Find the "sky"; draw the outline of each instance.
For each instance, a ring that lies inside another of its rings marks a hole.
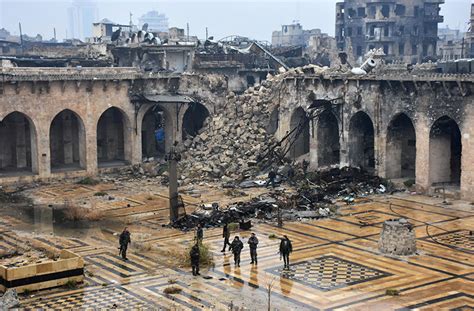
[[[156,1],[148,0],[97,0],[99,13],[99,19],[107,18],[117,23],[128,24],[130,11],[133,15],[132,21],[138,24],[138,17],[151,10],[156,10],[168,17],[170,27],[177,27],[186,29],[186,24],[189,23],[191,35],[196,35],[200,38],[204,38],[206,26],[209,30],[209,36],[214,36],[216,40],[231,35],[247,36],[253,39],[271,41],[272,31],[281,29],[281,25],[299,21],[305,29],[319,28],[324,32],[334,35],[335,21],[335,3],[340,0],[238,0],[160,0]],[[45,40],[53,37],[53,29],[56,28],[58,40],[66,37],[68,21],[67,10],[72,0],[0,0],[0,28],[4,27],[14,34],[19,34],[18,23],[21,22],[23,34],[32,35],[41,34]],[[446,0],[442,7],[441,11],[445,18],[444,24],[452,28],[458,28],[465,31],[468,27],[471,0]]]

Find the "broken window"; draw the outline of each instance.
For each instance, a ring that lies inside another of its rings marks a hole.
[[[51,124],[50,129],[50,153],[51,169],[66,169],[71,170],[85,168],[85,131],[83,123],[79,116],[71,110],[64,110],[57,115],[56,115]]]
[[[366,11],[364,7],[361,7],[357,9],[357,13],[358,17],[366,17],[365,11],[366,13]]]
[[[419,34],[419,27],[418,26],[414,26],[413,30],[413,34],[416,36],[420,35]]]
[[[419,7],[417,6],[415,6],[414,9],[414,17],[419,17],[420,13],[419,11],[420,11]]]
[[[352,29],[353,28],[349,27],[347,29],[347,36],[351,37],[352,35]]]
[[[399,31],[400,35],[403,35],[405,31],[405,27],[403,25],[399,27]]]
[[[384,44],[383,46],[383,50],[386,55],[389,55],[389,45],[388,44]]]
[[[370,5],[368,9],[370,17],[373,18],[375,17],[376,11],[376,7],[372,5],[371,7]]]
[[[389,18],[390,16],[390,6],[388,5],[382,5],[382,7],[381,12],[383,17],[385,18]]]
[[[356,12],[353,8],[349,8],[348,10],[348,14],[349,18],[352,18],[356,16]]]
[[[416,156],[416,136],[413,124],[410,118],[404,114],[400,114],[391,121],[388,127],[387,133],[386,162],[387,178],[415,178]]]
[[[459,185],[461,178],[461,159],[462,149],[461,132],[456,122],[452,119],[446,116],[444,116],[437,120],[433,125],[430,132],[429,164],[430,178],[430,182],[435,185],[438,184],[450,184]]]
[[[399,43],[399,55],[404,55],[405,53],[405,44],[403,43]]]
[[[247,87],[251,87],[255,85],[256,81],[255,82],[255,77],[252,75],[247,75],[246,79],[247,81]]]
[[[416,44],[412,44],[412,55],[417,55],[418,53],[417,45]]]
[[[390,27],[386,26],[384,28],[384,36],[387,37],[389,36],[389,28]]]
[[[33,159],[36,138],[34,126],[30,119],[23,114],[18,112],[13,112],[5,117],[0,123],[0,173],[3,174],[15,173],[24,171],[27,172],[36,172],[36,159]]]
[[[370,29],[369,34],[370,36],[374,36],[375,34],[375,26],[371,26]]]
[[[405,5],[403,5],[397,4],[395,10],[395,14],[398,16],[404,16],[406,13],[406,9]]]
[[[339,132],[339,128],[337,119],[331,111],[325,111],[319,116],[318,123],[317,133],[318,147],[318,166],[327,166],[337,164],[339,164],[340,160],[340,151]]]

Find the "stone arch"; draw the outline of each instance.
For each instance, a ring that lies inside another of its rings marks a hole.
[[[460,185],[461,177],[462,142],[460,129],[458,125],[454,120],[447,116],[443,116],[435,121],[430,130],[429,153],[429,161],[430,183],[431,185],[444,184]]]
[[[170,143],[165,135],[168,131],[167,123],[169,122],[167,113],[159,104],[148,107],[141,118],[141,135],[142,157],[143,159],[152,158],[163,158],[166,153],[166,146]]]
[[[16,175],[24,173],[38,173],[37,152],[37,136],[35,124],[30,117],[23,113],[15,111],[5,116],[0,123],[0,175]]]
[[[374,128],[372,120],[365,112],[360,111],[351,117],[349,128],[349,160],[350,166],[356,167],[360,167],[367,170],[373,170],[375,167],[374,135]]]
[[[97,158],[99,166],[113,166],[126,164],[129,160],[130,156],[127,146],[131,146],[131,140],[130,136],[131,128],[129,119],[124,111],[117,107],[110,107],[101,114],[97,124]]]
[[[297,159],[297,158],[310,152],[310,130],[309,121],[306,113],[304,109],[300,107],[297,107],[292,114],[290,122],[290,132],[294,132],[291,136],[290,143],[291,141],[290,155],[292,159]]]
[[[267,130],[267,133],[272,135],[276,133],[278,129],[279,125],[280,117],[279,108],[277,105],[272,111],[270,115],[269,122],[268,122],[266,130]]]
[[[326,110],[318,117],[317,130],[318,161],[318,166],[327,166],[337,164],[339,164],[340,160],[340,151],[339,130],[339,126],[338,121],[334,114],[330,111]]]
[[[415,178],[416,160],[416,132],[412,120],[404,113],[400,113],[393,118],[389,124],[387,130],[386,153],[386,178]]]
[[[84,124],[82,120],[78,114],[71,110],[65,109],[58,113],[53,119],[50,125],[49,137],[50,147],[50,161],[52,170],[73,170],[84,169],[86,166],[85,158],[86,160],[86,136]]]
[[[191,102],[183,116],[182,123],[182,139],[184,140],[188,137],[194,137],[198,134],[199,130],[205,126],[206,120],[210,115],[209,111],[205,106],[200,103],[196,102]]]

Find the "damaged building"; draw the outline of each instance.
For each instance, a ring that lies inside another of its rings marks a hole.
[[[420,191],[428,192],[440,187],[451,189],[465,198],[472,198],[474,186],[471,162],[474,113],[471,106],[474,86],[470,75],[453,75],[437,74],[432,71],[409,73],[382,71],[364,76],[307,66],[268,78],[248,89],[240,96],[229,90],[226,79],[219,75],[155,73],[129,68],[2,68],[0,85],[1,119],[1,180],[11,182],[90,175],[111,167],[142,163],[144,159],[162,156],[176,140],[187,148],[183,155],[183,178],[197,170],[214,178],[242,178],[241,173],[254,163],[270,143],[279,139],[301,124],[301,134],[296,137],[287,157],[300,161],[306,158],[313,170],[331,166],[357,166],[389,179],[413,179]],[[316,99],[334,103],[316,117],[308,121],[309,109]],[[157,147],[152,135],[159,127],[165,130],[164,144]]]
[[[378,1],[356,0],[346,0],[336,4],[336,34],[337,48],[350,54],[356,62],[360,62],[365,54],[370,50],[382,48],[386,56],[386,62],[401,61],[407,63],[419,63],[431,60],[436,60],[438,33],[438,24],[443,22],[444,18],[440,14],[440,6],[445,0],[428,0]]]

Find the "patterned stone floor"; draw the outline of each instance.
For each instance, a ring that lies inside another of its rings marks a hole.
[[[284,224],[283,229],[267,224],[258,224],[253,229],[260,241],[258,266],[251,266],[247,244],[249,232],[239,232],[246,246],[243,250],[241,268],[234,267],[231,254],[219,252],[222,246],[221,229],[205,230],[205,242],[209,244],[214,254],[215,268],[203,272],[203,277],[193,278],[187,269],[164,264],[158,259],[165,250],[192,243],[193,233],[183,233],[161,227],[167,209],[135,197],[132,202],[145,202],[147,206],[154,206],[155,213],[146,219],[129,222],[133,238],[142,233],[147,238],[141,239],[153,246],[153,251],[146,251],[133,247],[129,256],[130,260],[125,262],[118,257],[116,232],[120,230],[119,225],[108,228],[91,228],[83,237],[59,236],[36,236],[37,241],[58,249],[67,248],[85,257],[86,265],[86,285],[82,288],[73,290],[59,289],[33,294],[22,299],[22,306],[27,309],[111,309],[228,310],[230,306],[242,306],[253,311],[266,309],[268,284],[272,285],[271,300],[274,309],[287,310],[472,310],[474,306],[474,263],[473,236],[469,234],[474,228],[474,211],[471,207],[457,208],[456,204],[444,208],[438,200],[424,197],[399,195],[391,197],[373,197],[365,203],[344,207],[339,218]],[[403,258],[391,258],[380,255],[377,250],[377,241],[384,220],[401,216],[412,218],[415,226],[419,255]],[[282,263],[277,253],[279,240],[269,238],[273,234],[278,236],[287,235],[293,241],[294,251],[291,257],[291,271],[282,271]],[[4,232],[0,247],[6,247],[5,243],[14,243],[7,233],[18,228],[20,221],[12,217],[1,217],[0,224]],[[125,205],[112,208],[114,215],[129,215],[142,210]],[[181,288],[181,292],[174,295],[166,295],[163,290],[171,285]],[[400,296],[386,296],[386,289],[397,289]]]

